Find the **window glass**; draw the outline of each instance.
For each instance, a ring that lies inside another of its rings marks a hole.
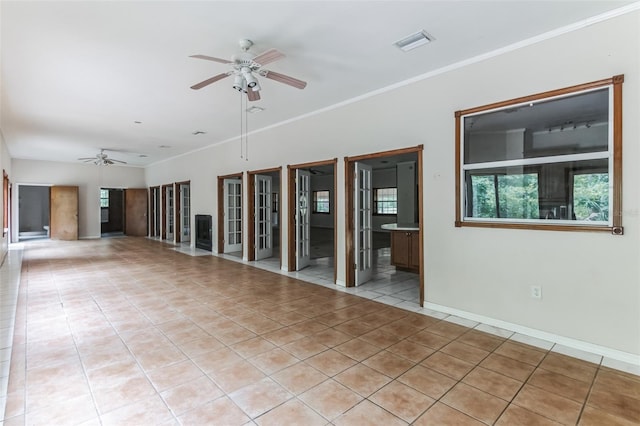
[[[373,200],[374,206],[373,213],[379,215],[393,215],[397,214],[397,188],[379,188],[373,190]]]
[[[608,221],[609,217],[609,177],[608,173],[583,173],[573,175],[573,201],[574,213],[577,220],[598,221]]]
[[[609,136],[609,89],[601,89],[594,91],[572,96],[544,101],[527,103],[517,106],[465,117],[464,122],[464,142],[465,164],[471,164],[552,156],[599,152],[608,150]]]
[[[110,207],[109,206],[109,190],[101,189],[100,192],[100,206],[106,208]]]
[[[319,191],[313,191],[313,213],[330,213],[329,192],[328,190],[323,190]]]

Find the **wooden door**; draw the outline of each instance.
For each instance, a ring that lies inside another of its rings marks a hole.
[[[52,186],[50,189],[50,238],[57,240],[78,240],[78,186]]]
[[[138,189],[125,189],[125,235],[132,236],[147,236],[147,205],[148,201],[147,190],[146,188],[142,188]]]

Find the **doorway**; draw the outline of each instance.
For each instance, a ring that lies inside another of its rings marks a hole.
[[[248,210],[249,214],[248,239],[249,244],[248,261],[260,261],[271,263],[279,270],[281,266],[281,247],[280,204],[281,184],[281,175],[282,167],[248,172]]]
[[[124,192],[122,189],[112,188],[100,188],[100,210],[101,232],[101,237],[107,237],[120,235],[124,235]]]
[[[422,145],[416,147],[345,158],[346,214],[346,282],[348,287],[365,285],[367,290],[378,291],[383,295],[394,297],[398,303],[408,302],[422,306],[424,299],[424,260],[422,212]],[[411,260],[402,259],[407,254],[411,253]],[[403,231],[396,231],[399,222]]]
[[[18,241],[23,241],[33,239],[49,238],[50,188],[49,186],[42,186],[20,185],[18,191]]]
[[[233,255],[238,257],[242,257],[243,222],[242,193],[242,173],[218,176],[218,253],[224,253]]]
[[[298,271],[309,269],[309,273],[319,275],[335,284],[337,275],[335,258],[336,254],[336,240],[337,218],[335,211],[336,166],[337,159],[293,165],[288,166],[288,203],[289,207],[288,224],[288,271]]]

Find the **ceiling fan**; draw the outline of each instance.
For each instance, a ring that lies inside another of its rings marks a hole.
[[[232,70],[219,74],[192,86],[191,89],[198,90],[220,80],[233,75],[234,79],[233,89],[246,93],[249,101],[256,101],[260,99],[259,91],[262,89],[256,76],[257,75],[300,89],[306,88],[306,82],[289,76],[272,71],[262,69],[262,66],[280,59],[286,56],[276,49],[270,49],[256,56],[249,52],[249,48],[253,45],[253,41],[246,39],[240,39],[239,44],[242,52],[232,56],[231,60],[224,59],[203,55],[193,55],[189,57],[212,61],[231,65]]]
[[[108,158],[107,154],[104,153],[105,149],[101,149],[99,153],[94,157],[90,157],[80,158],[77,159],[87,163],[92,162],[97,165],[112,165],[116,163],[128,164],[124,161],[113,159]]]

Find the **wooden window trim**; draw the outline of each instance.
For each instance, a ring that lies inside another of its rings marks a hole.
[[[622,84],[624,80],[624,75],[617,75],[609,78],[513,99],[455,112],[455,227],[464,227],[542,230],[557,231],[600,232],[610,232],[615,235],[623,235],[622,216],[622,95]],[[461,128],[463,116],[500,108],[516,104],[531,102],[593,89],[601,88],[612,85],[613,97],[613,153],[613,185],[612,226],[567,225],[557,224],[534,224],[463,221],[461,207],[462,201],[460,196],[461,184],[461,162],[462,142]]]

